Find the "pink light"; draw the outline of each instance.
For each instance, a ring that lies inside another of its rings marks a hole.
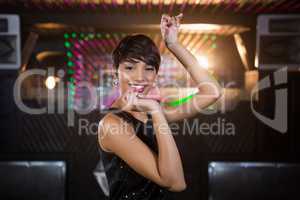
[[[77,42],[76,41],[74,45],[78,50],[80,48],[80,44]]]
[[[234,0],[230,0],[230,1],[226,7],[225,10],[230,9],[234,9],[234,8],[237,4]]]
[[[109,44],[107,40],[108,39],[102,39],[102,43],[103,43],[106,48],[107,46],[107,50],[109,50]]]
[[[102,44],[100,40],[97,40],[96,43],[97,46],[101,48],[102,52],[105,53],[106,51]]]
[[[100,49],[96,42],[97,41],[89,41],[89,45],[93,47],[94,49],[94,50],[102,52],[102,49]]]
[[[111,38],[107,40],[110,44],[110,45],[112,49],[115,45],[114,42],[115,41]]]
[[[78,71],[76,71],[76,75],[75,73],[74,77],[76,80],[80,80],[82,78],[80,76],[82,72]]]
[[[103,98],[103,104],[106,106],[110,107],[116,99],[120,96],[119,89],[120,88],[114,87],[111,93],[104,97]]]
[[[183,12],[188,2],[187,0],[181,5],[180,12],[184,13]]]

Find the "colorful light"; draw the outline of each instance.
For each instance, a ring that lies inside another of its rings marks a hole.
[[[73,55],[69,50],[67,53],[67,57],[70,58],[74,57],[73,56]]]
[[[56,85],[56,78],[53,76],[48,76],[45,82],[46,87],[50,90],[54,89]]]
[[[70,35],[72,35],[72,38],[76,38],[77,34],[74,32]]]
[[[196,94],[197,96],[197,93],[196,93],[189,95],[183,98],[177,99],[179,100],[174,100],[169,102],[163,103],[161,104],[165,104],[172,107],[176,107],[182,105],[187,102],[191,100]]]
[[[68,39],[69,38],[69,34],[67,33],[65,33],[64,36],[65,39]]]
[[[67,63],[68,67],[70,67],[74,66],[74,63],[72,61],[68,61]]]
[[[202,55],[200,55],[196,56],[196,57],[198,61],[201,66],[202,67],[206,69],[208,69],[210,66],[209,62],[207,57]]]
[[[106,69],[111,69],[111,56],[109,56],[120,40],[127,35],[124,33],[86,33],[82,32],[80,33],[64,33],[65,43],[69,43],[69,45],[65,45],[67,62],[66,61],[67,68],[69,97],[68,106],[70,108],[74,107],[74,105],[81,105],[82,101],[86,95],[83,88],[78,86],[81,81],[87,81],[91,83],[96,83],[99,79],[103,78],[99,69],[105,68]],[[213,50],[213,44],[216,48],[217,35],[213,34],[199,34],[192,31],[190,32],[186,32],[179,35],[179,41],[191,50],[196,52],[201,51],[201,55],[209,55],[209,52]],[[161,55],[170,54],[170,53],[166,48],[159,32],[154,34],[146,34],[157,44],[161,44],[160,49]],[[105,102],[112,102],[114,96],[110,90],[110,93],[101,94],[101,98],[104,98]],[[167,70],[170,73],[178,73],[174,67],[175,62],[171,62]],[[208,68],[209,64],[205,58],[199,58],[203,66]],[[185,100],[177,100],[177,104],[173,102],[172,106],[179,105],[185,102]],[[103,59],[101,56],[103,56],[107,54],[107,58]],[[173,77],[177,79],[178,74]],[[68,34],[68,37],[65,36]]]
[[[299,2],[296,0],[235,0],[163,0],[127,0],[129,1],[121,0],[76,0],[70,1],[56,0],[58,1],[50,0],[46,0],[42,1],[38,0],[32,0],[22,6],[29,9],[35,7],[41,10],[50,9],[68,10],[76,8],[79,8],[83,10],[100,10],[108,13],[112,11],[113,13],[116,9],[125,8],[127,13],[136,11],[140,12],[143,10],[147,10],[147,12],[155,11],[171,13],[177,10],[184,12],[194,12],[197,7],[198,12],[210,11],[211,13],[222,12],[240,12],[257,14],[258,13],[265,13],[277,11],[291,11],[297,13],[300,11]],[[53,23],[49,23],[48,27],[61,27]],[[14,2],[10,4],[15,6]],[[7,3],[11,1],[3,1]]]
[[[67,41],[64,43],[64,44],[66,48],[70,48],[71,47],[71,43]]]

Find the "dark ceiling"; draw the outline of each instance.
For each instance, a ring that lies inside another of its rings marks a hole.
[[[250,52],[254,52],[255,40],[256,20],[257,16],[263,14],[296,14],[300,13],[300,0],[169,0],[165,1],[161,0],[67,0],[0,0],[0,13],[11,13],[20,15],[21,19],[23,36],[22,40],[26,39],[28,35],[32,30],[39,31],[39,42],[36,48],[37,52],[48,49],[55,50],[61,50],[62,47],[58,48],[58,43],[62,44],[62,41],[54,42],[52,37],[63,40],[62,33],[71,31],[84,32],[114,32],[123,31],[135,25],[151,25],[160,23],[160,18],[162,13],[168,13],[174,15],[182,12],[184,16],[182,23],[186,24],[199,23],[206,23],[247,27],[250,31],[243,34],[245,40],[248,45]],[[42,28],[37,29],[37,25],[47,25]],[[254,57],[251,53],[249,57]],[[136,29],[134,31],[141,31]]]
[[[48,11],[61,12],[59,11],[68,12],[79,12],[114,13],[123,12],[130,13],[143,13],[162,12],[171,13],[175,11],[184,12],[188,11],[189,13],[198,12],[205,12],[218,13],[218,12],[254,14],[276,12],[291,12],[296,13],[300,11],[300,2],[297,0],[0,0],[1,8],[3,8],[7,11],[17,12],[22,11],[36,11],[38,10],[43,12]]]
[[[51,22],[60,23],[64,25],[80,27],[91,27],[109,30],[112,29],[118,29],[120,26],[125,27],[134,24],[159,24],[161,13],[167,13],[174,15],[182,12],[184,15],[183,23],[202,23],[231,24],[249,26],[255,26],[253,22],[258,14],[272,14],[276,13],[293,14],[300,13],[300,0],[164,0],[72,0],[0,0],[0,13],[13,13],[21,15],[24,27],[29,27],[34,24],[38,23]]]

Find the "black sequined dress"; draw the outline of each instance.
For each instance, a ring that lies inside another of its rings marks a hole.
[[[100,145],[98,145],[100,155],[104,168],[109,188],[109,200],[152,200],[174,200],[174,193],[166,189],[147,179],[136,172],[126,163],[116,155],[111,152],[103,151]],[[144,123],[134,117],[128,112],[120,110],[117,108],[109,108],[108,111],[112,112],[127,122],[131,123],[136,131],[136,135],[150,148],[155,152],[158,153],[158,150],[155,136],[153,133],[152,119],[150,114],[148,114],[148,119],[147,123]]]

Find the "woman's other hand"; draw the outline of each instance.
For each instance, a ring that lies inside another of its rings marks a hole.
[[[161,25],[160,25],[162,37],[167,47],[172,45],[173,44],[177,43],[178,33],[180,25],[180,20],[182,19],[183,15],[181,12],[180,14],[174,17],[175,16],[170,16],[166,14],[163,14],[161,18]]]
[[[126,103],[126,104],[124,108],[126,110],[131,110],[135,111],[148,112],[150,113],[160,111],[161,109],[159,101],[160,101],[160,96],[158,95],[153,94],[145,95],[139,94],[138,92],[128,91],[127,94],[124,95],[124,99]]]

